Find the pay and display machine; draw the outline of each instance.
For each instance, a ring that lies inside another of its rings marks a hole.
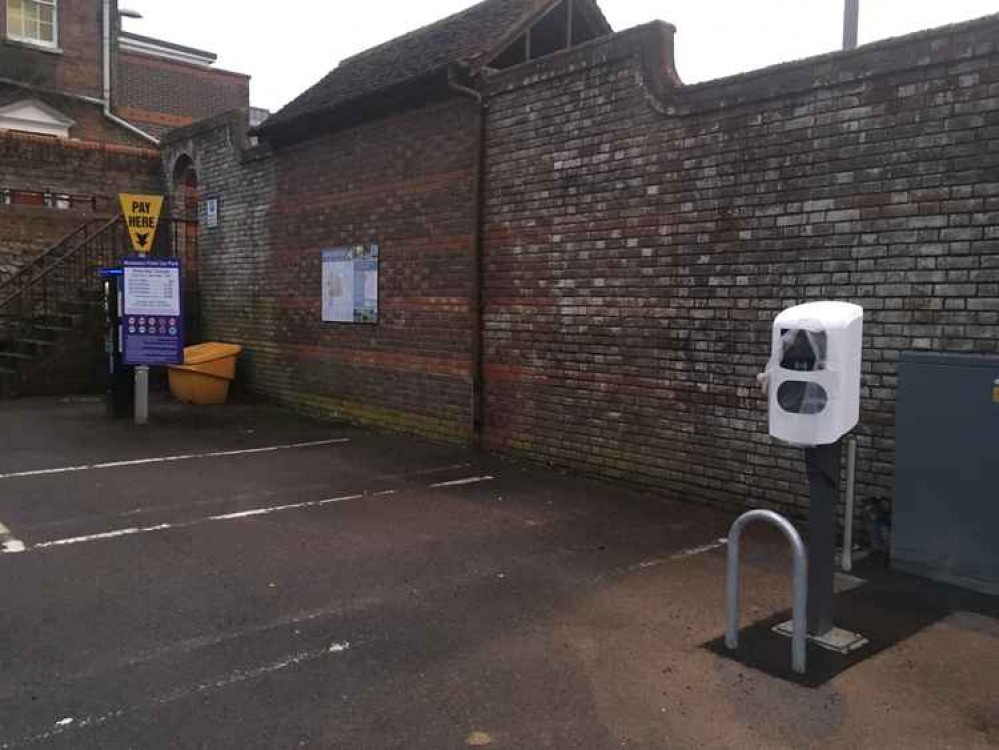
[[[134,367],[125,364],[123,360],[122,325],[122,288],[123,270],[119,268],[108,268],[100,271],[104,296],[105,326],[105,349],[107,361],[107,415],[112,418],[131,418],[134,413]]]

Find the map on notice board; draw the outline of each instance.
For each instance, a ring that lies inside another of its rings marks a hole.
[[[324,322],[372,323],[378,322],[379,260],[379,245],[372,243],[368,245],[357,245],[326,250],[322,251],[322,318]]]

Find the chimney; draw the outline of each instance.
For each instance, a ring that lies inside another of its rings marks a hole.
[[[859,17],[859,6],[860,0],[845,0],[843,47],[844,50],[851,50],[856,48],[858,43]]]

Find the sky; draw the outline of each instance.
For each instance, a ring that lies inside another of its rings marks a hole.
[[[143,13],[143,20],[125,19],[125,30],[215,52],[219,57],[216,66],[252,75],[251,104],[275,111],[335,68],[339,60],[466,8],[476,0],[285,0],[277,4],[243,0],[119,0],[120,6]],[[597,0],[616,32],[654,20],[664,20],[676,25],[676,68],[685,83],[694,83],[832,51],[842,46],[843,0]],[[999,0],[861,0],[860,44],[999,12]]]

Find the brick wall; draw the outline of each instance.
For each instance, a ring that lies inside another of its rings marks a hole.
[[[44,137],[0,132],[0,189],[107,196],[113,199],[119,192],[159,192],[162,188],[159,153],[153,150],[59,140]],[[25,262],[95,216],[88,212],[24,206],[0,206],[0,283]],[[106,201],[101,204],[102,213],[107,211]],[[110,210],[117,211],[112,200]]]
[[[672,27],[654,23],[494,75],[485,82],[488,107],[484,281],[485,445],[489,448],[701,502],[733,508],[749,505],[799,511],[805,500],[802,452],[778,445],[767,436],[765,403],[754,378],[767,362],[772,318],[784,307],[818,298],[855,301],[866,308],[862,423],[858,431],[860,499],[892,496],[896,359],[900,351],[996,352],[999,339],[999,19],[991,19],[684,88],[672,69]],[[271,154],[242,145],[245,120],[224,117],[170,134],[164,156],[168,174],[182,155],[194,158],[203,197],[221,198],[222,227],[200,233],[206,336],[247,345],[243,379],[252,389],[308,411],[454,439],[467,437],[470,369],[469,310],[474,106],[457,100],[399,113]],[[374,327],[320,323],[320,249],[371,239],[382,245],[381,322]]]
[[[252,389],[311,413],[349,418],[450,439],[463,439],[468,433],[469,391],[469,264],[472,242],[472,181],[474,108],[461,100],[400,114],[279,151],[271,158],[261,151],[234,149],[246,121],[229,117],[172,133],[164,146],[165,168],[171,171],[178,158],[193,158],[202,198],[221,198],[221,224],[218,230],[202,229],[199,241],[205,337],[245,344],[248,350],[241,375]],[[321,249],[372,240],[380,243],[380,319],[377,325],[321,323]]]
[[[22,81],[42,88],[98,98],[102,97],[102,3],[98,0],[78,0],[73,2],[60,2],[58,17],[58,52],[17,43],[6,38],[6,1],[0,4],[0,77]],[[116,0],[111,7],[117,8]]]
[[[17,86],[0,84],[0,107],[31,99],[38,100],[52,107],[75,123],[69,130],[70,139],[101,143],[107,143],[140,148],[150,148],[149,141],[112,122],[105,116],[101,105],[82,101],[55,93]]]
[[[707,503],[796,510],[804,504],[802,452],[777,445],[767,435],[765,401],[754,379],[766,364],[771,320],[784,307],[814,299],[855,301],[866,308],[862,423],[859,429],[859,497],[892,496],[895,361],[900,351],[997,352],[999,334],[999,20],[993,19],[691,87],[672,87],[671,26],[650,25],[493,77],[489,83],[485,344],[486,446]]]
[[[219,69],[195,66],[159,59],[138,54],[119,53],[117,69],[116,110],[120,115],[157,137],[172,129],[237,108],[249,107],[249,77]]]

